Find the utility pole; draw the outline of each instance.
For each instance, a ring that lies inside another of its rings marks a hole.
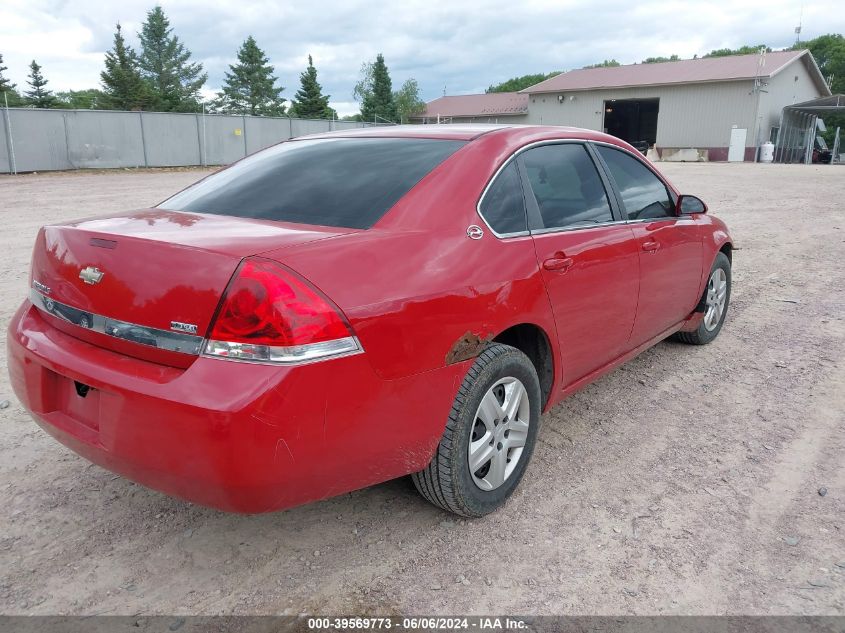
[[[16,159],[14,149],[14,147],[8,102],[8,92],[4,90],[5,111],[6,127],[6,131],[8,147],[7,146],[10,162],[10,169],[13,174],[17,175]]]

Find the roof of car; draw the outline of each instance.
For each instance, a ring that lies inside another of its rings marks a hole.
[[[300,137],[294,140],[325,138],[419,138],[469,141],[485,135],[494,133],[498,136],[519,137],[530,137],[554,139],[583,139],[600,140],[612,138],[605,134],[596,131],[573,127],[530,125],[482,124],[429,124],[425,125],[397,125],[346,129]]]
[[[408,138],[421,138],[455,140],[470,140],[495,130],[502,129],[509,126],[501,125],[467,124],[463,125],[443,124],[433,125],[384,125],[361,128],[350,128],[300,137],[300,139],[343,137]]]

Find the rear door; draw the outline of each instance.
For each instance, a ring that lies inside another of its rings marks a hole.
[[[639,285],[639,263],[637,245],[631,230],[614,209],[604,178],[597,168],[592,150],[580,142],[561,142],[530,148],[520,155],[519,161],[525,182],[529,223],[540,267],[554,313],[561,348],[564,384],[569,385],[596,370],[627,351],[636,308]]]
[[[596,144],[597,154],[603,161],[614,184],[621,208],[637,240],[641,274],[637,314],[631,338],[631,346],[636,346],[658,335],[685,318],[692,312],[700,297],[699,285],[702,273],[702,247],[700,229],[693,215],[676,216],[674,196],[659,176],[640,159],[622,149]]]

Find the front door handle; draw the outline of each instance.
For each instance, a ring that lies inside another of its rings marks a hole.
[[[543,266],[547,271],[561,272],[565,272],[574,264],[574,260],[570,257],[566,257],[563,253],[556,253],[554,257],[547,259],[543,262]]]
[[[642,250],[648,252],[652,252],[657,251],[660,247],[660,243],[654,240],[650,240],[642,243]]]

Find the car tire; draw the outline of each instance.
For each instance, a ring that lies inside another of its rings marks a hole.
[[[476,359],[464,378],[451,409],[444,432],[433,458],[425,469],[412,475],[413,482],[423,497],[436,506],[465,517],[481,517],[501,507],[519,483],[533,452],[541,417],[541,393],[537,371],[529,358],[518,349],[502,344],[493,344],[486,348]]]
[[[724,253],[718,252],[708,277],[708,281],[701,300],[701,305],[704,311],[704,317],[696,330],[689,332],[679,332],[675,334],[676,339],[687,344],[702,345],[709,343],[718,336],[727,315],[731,293],[731,262]]]

